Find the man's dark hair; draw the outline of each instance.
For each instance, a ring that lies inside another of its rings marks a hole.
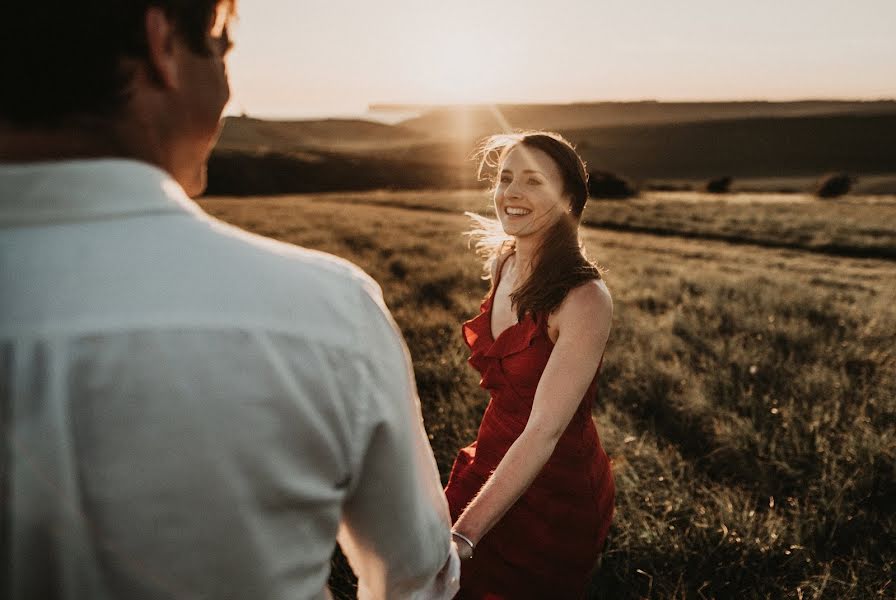
[[[175,25],[180,36],[195,53],[204,54],[210,53],[207,37],[219,5],[232,11],[236,0],[62,0],[47,3],[38,1],[19,2],[6,13],[0,43],[0,121],[16,127],[55,127],[76,116],[106,117],[115,115],[127,102],[133,72],[123,66],[123,59],[146,57],[145,15],[148,8],[154,6],[163,9]]]

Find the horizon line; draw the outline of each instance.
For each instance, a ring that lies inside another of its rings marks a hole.
[[[371,102],[356,112],[348,110],[328,112],[315,110],[301,111],[268,111],[252,112],[243,107],[235,106],[225,111],[222,117],[241,117],[265,120],[296,121],[353,119],[381,121],[373,113],[380,113],[381,118],[387,116],[382,113],[416,112],[436,110],[467,108],[479,109],[493,106],[508,107],[518,106],[531,107],[553,107],[599,105],[644,104],[676,105],[689,104],[789,104],[812,103],[838,103],[849,104],[896,103],[896,96],[871,98],[829,97],[808,97],[789,99],[661,99],[585,100],[554,102],[519,102],[423,103],[401,102]]]
[[[719,98],[687,99],[689,98],[671,99],[641,98],[637,99],[603,99],[560,101],[493,101],[457,102],[372,102],[367,104],[368,111],[379,107],[439,108],[450,107],[524,106],[563,106],[609,104],[732,104],[767,103],[784,104],[818,102],[865,103],[888,102],[896,102],[896,96],[888,97],[817,97],[809,96],[784,99],[767,99],[755,98],[741,99]]]

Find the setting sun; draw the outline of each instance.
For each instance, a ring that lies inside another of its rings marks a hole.
[[[896,16],[896,5],[890,0],[867,0],[862,9],[829,0],[814,2],[719,3],[695,0],[685,9],[672,2],[597,3],[560,0],[550,3],[474,2],[466,0],[440,4],[394,0],[374,5],[337,0],[326,3],[281,2],[240,4],[239,31],[230,64],[235,102],[230,111],[263,116],[362,115],[371,103],[409,104],[571,102],[601,100],[677,100],[843,98],[870,99],[896,96],[892,75],[896,44],[889,25]]]
[[[455,44],[444,44],[424,49],[410,63],[415,73],[419,86],[417,92],[423,102],[444,103],[472,103],[485,102],[496,95],[494,71],[494,67],[484,62],[482,50],[467,39],[459,36]]]

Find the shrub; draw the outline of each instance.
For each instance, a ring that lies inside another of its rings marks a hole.
[[[682,192],[693,191],[693,186],[688,183],[676,183],[660,181],[646,183],[643,188],[651,191],[670,192]]]
[[[350,155],[333,152],[313,151],[296,152],[250,151],[222,149],[213,151],[208,162],[208,182],[207,195],[226,195],[243,196],[383,189],[467,188],[474,183],[472,172],[464,173],[441,165],[368,155]]]
[[[815,193],[818,197],[825,198],[832,198],[841,196],[849,193],[853,185],[857,182],[856,178],[846,173],[834,173],[823,176],[816,186]]]
[[[625,178],[608,172],[598,170],[589,172],[589,195],[594,198],[601,198],[622,199],[634,197],[638,195],[638,191],[635,185]]]
[[[731,176],[723,176],[711,179],[705,184],[704,189],[706,192],[716,194],[724,194],[729,192],[733,179]]]

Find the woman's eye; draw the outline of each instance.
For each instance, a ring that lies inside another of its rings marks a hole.
[[[541,182],[537,179],[533,178],[531,178],[528,180],[528,184],[533,185],[540,185]]]
[[[500,182],[503,183],[510,183],[510,182],[512,179],[508,176],[501,176],[500,178]]]

